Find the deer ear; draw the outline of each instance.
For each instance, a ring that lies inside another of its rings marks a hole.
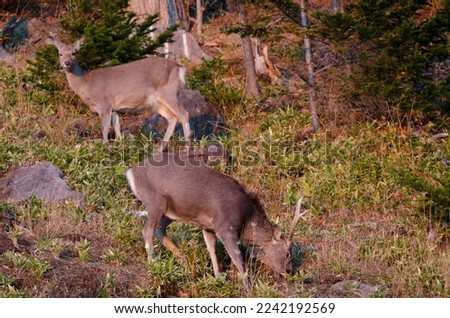
[[[53,45],[55,45],[59,50],[59,48],[61,44],[61,43],[58,39],[57,37],[52,34],[50,34],[46,40],[46,44]]]
[[[76,41],[74,45],[75,49],[78,51],[84,43],[85,42],[85,38],[83,35],[83,37]]]
[[[277,241],[283,240],[284,239],[284,235],[281,230],[277,227],[274,230],[273,236],[273,240],[276,242]]]

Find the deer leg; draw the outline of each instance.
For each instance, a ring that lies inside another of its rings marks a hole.
[[[244,266],[243,256],[239,248],[239,241],[238,237],[236,233],[232,231],[230,231],[223,233],[217,233],[217,235],[224,245],[227,251],[230,256],[233,263],[236,267],[240,275],[244,281],[244,286],[247,291],[251,290],[250,289],[250,284],[248,276],[245,271]]]
[[[179,249],[167,235],[166,233],[166,229],[169,224],[173,222],[173,220],[163,215],[160,219],[155,231],[155,235],[162,244],[169,250],[184,264],[186,263],[186,259]]]
[[[112,112],[111,121],[112,127],[113,125],[115,135],[115,139],[120,140],[122,136],[121,133],[120,125],[119,121],[119,117],[117,112]]]
[[[158,202],[143,202],[148,211],[147,218],[144,228],[142,231],[143,239],[144,237],[145,248],[147,252],[149,260],[153,260],[156,256],[154,252],[153,240],[155,232],[155,229],[160,219],[164,213],[167,208],[167,202],[163,198]]]
[[[183,132],[184,138],[186,142],[186,146],[187,146],[189,151],[191,144],[191,131],[189,121],[189,113],[179,104],[177,104],[177,112],[175,112],[176,116],[177,116],[178,120],[182,125]],[[178,103],[178,100],[176,100],[175,103]]]
[[[188,149],[190,148],[190,140],[191,132],[189,122],[189,114],[187,110],[183,106],[178,103],[178,97],[171,94],[171,91],[166,91],[168,92],[163,93],[164,98],[159,98],[159,102],[163,105],[166,110],[163,112],[166,114],[160,113],[163,116],[168,120],[170,125],[170,118],[176,117],[175,126],[177,121],[181,122],[183,131],[184,137],[186,141]],[[165,134],[164,139],[165,141],[168,136],[167,141],[172,136],[173,132],[169,135]],[[170,116],[167,115],[170,113]]]
[[[189,121],[188,116],[187,118],[181,119],[180,120],[181,124],[182,123],[183,132],[186,143],[188,150],[191,148],[191,133]]]
[[[102,130],[102,140],[105,145],[108,141],[108,134],[111,121],[111,110],[109,110],[107,111],[99,114],[101,122]]]
[[[166,118],[168,121],[168,126],[165,134],[161,143],[161,145],[158,150],[158,151],[163,152],[166,150],[169,144],[169,141],[174,132],[177,121],[178,120],[174,117],[166,117]]]
[[[210,255],[213,267],[215,277],[217,278],[220,274],[220,270],[217,258],[216,251],[216,237],[214,233],[208,231],[203,229],[202,231],[208,251]]]

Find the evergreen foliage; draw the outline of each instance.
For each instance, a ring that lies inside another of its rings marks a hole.
[[[32,83],[35,87],[51,92],[57,91],[60,83],[55,79],[55,73],[59,70],[59,65],[57,62],[58,58],[58,54],[55,46],[46,45],[36,51],[36,56],[35,60],[31,60],[27,61],[29,64],[29,70],[31,71],[26,73],[24,79],[27,82]]]
[[[301,9],[299,4],[298,1],[294,2],[291,0],[270,0],[269,2],[271,3],[287,17],[293,22],[301,26]]]
[[[135,13],[126,10],[128,6],[128,0],[109,1],[105,0],[92,1],[82,0],[71,0],[68,5],[68,14],[62,19],[61,24],[69,36],[70,41],[74,41],[84,35],[86,40],[82,48],[79,52],[78,59],[83,68],[94,69],[106,65],[110,66],[124,63],[139,59],[148,54],[154,54],[156,49],[161,46],[166,42],[170,42],[171,38],[178,25],[173,25],[163,32],[153,41],[148,35],[156,30],[150,27],[158,21],[158,14],[147,17],[144,21],[138,22]]]
[[[431,115],[450,113],[450,79],[448,71],[449,61],[450,1],[444,0],[437,12],[431,16],[419,15],[427,9],[429,1],[391,0],[372,0],[368,1],[357,1],[347,7],[345,13],[316,12],[315,33],[336,44],[347,46],[350,58],[354,63],[353,74],[354,92],[361,100],[372,99],[405,109],[419,109]],[[355,50],[359,50],[355,59]]]

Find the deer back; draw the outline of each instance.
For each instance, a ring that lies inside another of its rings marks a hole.
[[[201,161],[179,154],[158,153],[131,168],[134,182],[133,192],[142,202],[155,202],[152,198],[163,197],[167,199],[169,205],[166,215],[175,220],[190,223],[197,223],[196,221],[202,219],[211,220],[206,224],[196,224],[203,228],[214,231],[216,226],[232,226],[237,230],[241,229],[245,221],[254,211],[253,201],[249,199],[248,195],[241,185],[235,180],[208,167]]]

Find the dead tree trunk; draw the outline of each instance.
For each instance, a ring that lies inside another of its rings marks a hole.
[[[137,14],[139,18],[144,18],[148,16],[156,13],[160,13],[160,23],[164,26],[168,26],[169,24],[168,8],[167,4],[167,0],[150,1],[144,0],[129,0],[129,6],[130,10]]]
[[[196,27],[197,35],[201,35],[202,31],[203,10],[203,9],[201,0],[196,0]]]
[[[187,2],[183,0],[175,0],[175,2],[176,8],[181,25],[183,26],[185,30],[189,31],[190,20],[189,13],[189,2],[185,3]]]
[[[308,35],[305,35],[304,40],[305,55],[305,59],[306,63],[308,76],[309,94],[309,105],[311,116],[311,121],[314,132],[319,128],[319,122],[317,112],[317,106],[315,90],[315,82],[314,69],[312,61],[312,54],[311,43]],[[308,18],[306,10],[305,0],[300,0],[301,14],[301,23],[303,27],[308,28],[309,26]]]
[[[257,79],[253,54],[250,36],[244,36],[242,40],[244,55],[244,63],[246,74],[246,93],[252,96],[256,99],[261,99],[261,91]]]
[[[244,58],[244,63],[246,78],[246,94],[258,100],[261,98],[261,91],[257,79],[255,64],[250,35],[241,35]],[[239,12],[239,16],[242,24],[248,24],[247,16],[247,12],[243,6],[244,5],[240,5]]]

